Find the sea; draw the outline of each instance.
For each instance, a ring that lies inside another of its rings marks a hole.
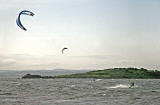
[[[32,74],[36,74],[46,76],[60,75],[67,74],[82,73],[88,71],[86,70],[48,70],[26,71],[11,71],[3,70],[5,71],[0,71],[0,105],[160,105],[160,79],[94,79],[90,78],[78,79],[72,78],[74,79],[21,79],[22,76],[28,73]],[[130,88],[129,88],[132,82],[134,82],[134,86]]]

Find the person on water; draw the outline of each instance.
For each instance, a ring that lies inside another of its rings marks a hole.
[[[134,86],[134,82],[131,82],[130,86],[128,87],[130,88]]]

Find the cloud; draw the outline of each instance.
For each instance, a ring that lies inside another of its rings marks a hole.
[[[16,60],[11,58],[4,58],[6,59],[1,59],[0,61],[0,65],[1,67],[5,67],[6,68],[14,65],[15,63],[16,65]]]
[[[124,64],[134,63],[132,62],[134,61],[129,60],[120,60],[119,63]]]
[[[7,59],[2,60],[2,63],[7,64],[12,64],[16,63],[16,60],[14,59],[9,58]]]

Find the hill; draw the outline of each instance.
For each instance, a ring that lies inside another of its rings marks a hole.
[[[79,73],[75,74],[67,75],[54,76],[53,78],[99,78],[114,79],[125,79],[123,78],[130,79],[160,79],[160,71],[156,70],[148,70],[143,68],[137,69],[139,68],[115,68],[111,69],[107,69],[101,70],[92,71],[84,73]]]

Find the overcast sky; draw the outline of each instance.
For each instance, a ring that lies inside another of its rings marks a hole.
[[[160,0],[25,0],[0,0],[0,48],[0,70],[22,70],[53,69],[61,68],[64,69],[102,69],[116,67],[133,67],[153,69],[160,69]],[[24,31],[16,25],[16,18],[21,10],[29,10],[35,13],[34,17],[22,15],[21,20],[27,31]],[[61,50],[64,46],[69,48],[62,56]]]

